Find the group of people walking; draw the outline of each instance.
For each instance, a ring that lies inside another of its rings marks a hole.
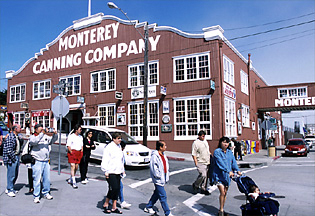
[[[211,185],[217,185],[220,193],[219,200],[219,209],[218,216],[229,215],[223,211],[231,178],[236,174],[241,175],[234,156],[229,147],[230,140],[226,137],[222,137],[219,141],[218,148],[211,154],[208,143],[205,138],[206,134],[204,131],[200,131],[197,138],[192,145],[192,157],[199,174],[196,180],[192,185],[194,191],[197,192],[200,188],[200,193],[207,195],[210,194],[207,188],[209,179]],[[123,150],[126,145],[122,142],[120,133],[112,133],[112,141],[104,148],[101,165],[101,169],[104,173],[108,186],[108,192],[103,207],[106,214],[112,213],[123,214],[117,207],[117,200],[120,199],[122,208],[129,208],[131,205],[125,202],[123,196],[123,185],[121,180],[125,175]],[[28,144],[31,150],[30,153],[35,160],[31,165],[31,169],[33,189],[29,191],[33,193],[34,203],[39,203],[41,196],[49,200],[54,199],[50,192],[50,158],[51,144],[57,140],[57,133],[54,129],[52,136],[48,136],[46,131],[41,124],[35,124],[35,133],[29,137]],[[87,131],[85,139],[81,134],[82,129],[80,125],[75,125],[72,135],[69,135],[66,146],[68,159],[71,169],[71,175],[67,182],[75,189],[78,189],[75,176],[80,165],[81,182],[83,184],[88,183],[87,174],[91,150],[95,149],[92,131]],[[150,169],[150,173],[155,189],[149,201],[145,206],[144,211],[151,214],[155,213],[153,207],[159,199],[166,216],[171,216],[172,214],[167,202],[167,195],[164,187],[169,180],[169,164],[165,153],[167,146],[164,141],[156,141],[156,148],[151,154]],[[10,134],[6,137],[3,148],[3,161],[7,168],[7,187],[5,192],[11,197],[15,197],[14,185],[17,180],[20,160],[19,156],[23,141],[18,135],[21,131],[20,125],[14,125]]]

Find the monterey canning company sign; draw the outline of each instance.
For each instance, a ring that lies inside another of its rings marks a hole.
[[[70,68],[75,66],[79,66],[83,61],[87,64],[98,63],[96,62],[105,61],[110,58],[113,59],[120,58],[124,56],[136,55],[141,53],[144,51],[145,43],[143,38],[136,40],[132,40],[126,43],[110,44],[109,46],[99,47],[95,49],[89,49],[85,52],[77,52],[52,58],[47,60],[43,60],[35,63],[33,67],[33,73],[38,74],[40,73],[53,71],[66,68]],[[119,22],[112,23],[76,33],[69,36],[61,37],[58,42],[59,44],[59,51],[60,53],[84,46],[88,47],[89,45],[105,41],[109,41],[118,37]],[[156,51],[157,47],[160,37],[160,35],[156,35],[155,37],[149,37],[149,49],[152,51]]]

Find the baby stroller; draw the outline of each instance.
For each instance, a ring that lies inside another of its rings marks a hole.
[[[250,177],[241,175],[243,176],[238,176],[232,179],[237,183],[238,188],[240,192],[245,194],[246,198],[246,203],[244,204],[240,207],[242,211],[242,216],[254,216],[277,215],[279,211],[279,202],[270,198],[275,196],[275,194],[273,193],[269,193],[259,194],[259,195],[256,199],[250,195],[249,196],[250,191],[250,187],[254,186],[258,187],[255,183]]]

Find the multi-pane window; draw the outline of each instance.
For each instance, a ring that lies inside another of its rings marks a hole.
[[[101,126],[114,127],[115,125],[115,105],[102,105],[98,107],[98,115],[100,118],[99,125]]]
[[[22,127],[20,128],[24,128],[25,118],[25,113],[23,112],[18,112],[14,113],[14,124],[18,124]]]
[[[67,83],[66,91],[68,94],[68,96],[76,95],[80,95],[80,87],[81,79],[81,75],[75,75],[73,76],[72,76],[60,78],[60,82]]]
[[[34,100],[39,99],[43,99],[50,98],[51,94],[51,81],[49,80],[45,80],[43,81],[39,81],[33,82],[33,98]]]
[[[242,70],[240,71],[241,81],[241,91],[246,94],[248,95],[248,74],[247,74]]]
[[[224,81],[228,83],[233,86],[234,86],[234,64],[229,58],[224,55],[223,54],[223,59],[224,75]]]
[[[141,64],[131,65],[128,66],[128,76],[129,80],[128,85],[129,88],[135,87],[139,87],[144,85],[144,65],[142,62]],[[148,62],[148,71],[149,69],[148,78],[148,85],[157,85],[158,83],[159,68],[158,61]]]
[[[247,106],[243,104],[242,105],[242,126],[245,127],[250,127],[250,117],[249,106]]]
[[[114,69],[110,69],[101,71],[91,73],[91,92],[100,92],[111,91],[116,89],[116,70]]]
[[[298,87],[296,88],[280,89],[278,89],[278,97],[281,98],[288,98],[303,97],[307,97],[307,87]]]
[[[177,82],[182,82],[191,81],[210,78],[209,55],[209,53],[199,53],[201,54],[197,54],[186,56],[184,56],[174,57],[173,61],[174,67],[174,81]]]
[[[210,139],[212,138],[211,127],[211,113],[210,106],[211,108],[210,99],[208,95],[203,97],[198,97],[180,98],[174,99],[174,117],[175,121],[174,125],[175,135],[175,139],[179,140],[182,139],[194,139],[197,135],[200,130],[204,130],[206,133],[206,138]]]
[[[32,117],[32,121],[35,123],[42,124],[44,128],[49,128],[50,126],[50,116],[35,116],[37,117]]]
[[[25,86],[27,85],[23,84],[19,84],[21,85],[11,86],[10,89],[10,102],[18,102],[25,101]]]
[[[236,137],[236,118],[235,105],[235,101],[228,98],[225,98],[225,132],[225,136],[230,137]]]
[[[144,107],[143,102],[139,103],[135,103],[129,104],[129,131],[130,135],[134,137],[138,140],[142,140],[143,136],[143,125]],[[159,135],[159,131],[158,116],[159,110],[158,102],[152,101],[153,102],[148,102],[148,117],[147,121],[148,129],[148,140],[157,140]]]

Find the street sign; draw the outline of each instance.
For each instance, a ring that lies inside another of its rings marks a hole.
[[[51,109],[53,113],[55,118],[58,120],[60,117],[61,116],[63,117],[67,115],[69,111],[69,103],[67,99],[65,97],[61,96],[57,96],[57,97],[53,99],[51,105]]]

